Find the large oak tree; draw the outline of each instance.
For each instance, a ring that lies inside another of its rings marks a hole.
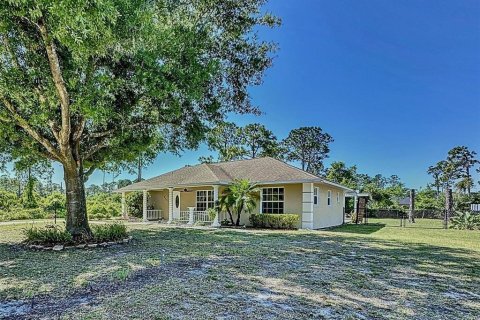
[[[27,156],[55,161],[63,165],[67,203],[67,230],[76,237],[91,237],[91,232],[87,221],[84,182],[95,169],[113,163],[136,160],[141,153],[150,150],[162,151],[166,150],[175,151],[196,146],[204,137],[205,128],[213,123],[222,121],[227,112],[253,113],[257,109],[251,105],[247,90],[247,86],[259,84],[265,69],[270,66],[273,44],[260,41],[255,32],[259,25],[273,26],[278,23],[277,19],[260,11],[265,0],[98,0],[80,1],[68,0],[7,0],[0,7],[0,155],[8,155],[15,161]]]

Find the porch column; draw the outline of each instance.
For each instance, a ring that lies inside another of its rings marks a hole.
[[[188,207],[189,212],[189,216],[188,225],[193,225],[194,223],[194,213],[195,207]]]
[[[122,192],[121,196],[121,210],[122,216],[125,220],[126,219],[128,218],[126,208],[126,193],[124,192]]]
[[[355,193],[354,200],[354,206],[353,210],[354,214],[357,214],[358,204],[358,198],[357,193]]]
[[[214,185],[213,188],[213,198],[215,206],[216,208],[219,195],[219,187],[218,185]],[[220,212],[217,211],[217,213],[212,223],[212,227],[220,227],[221,225],[219,221],[219,218]]]
[[[314,196],[313,192],[314,188],[313,183],[302,183],[302,207],[301,228],[306,229],[313,229],[313,216]]]
[[[168,188],[169,194],[169,198],[168,215],[168,223],[172,223],[173,221],[173,189],[171,186],[170,188]]]
[[[146,222],[147,222],[147,206],[148,192],[147,190],[143,190],[143,221]]]

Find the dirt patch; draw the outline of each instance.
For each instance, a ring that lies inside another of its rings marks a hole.
[[[203,260],[183,260],[177,262],[151,268],[138,270],[134,272],[124,281],[100,281],[90,284],[85,288],[77,291],[66,297],[60,298],[49,295],[45,295],[34,297],[29,300],[16,300],[4,302],[0,302],[0,319],[33,319],[58,318],[67,313],[77,308],[94,305],[101,302],[106,297],[125,290],[134,290],[145,286],[155,281],[165,281],[170,278],[175,277],[180,277],[184,279],[190,276],[195,276],[202,275],[212,265]]]

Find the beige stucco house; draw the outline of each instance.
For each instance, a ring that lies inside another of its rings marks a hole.
[[[138,183],[130,185],[115,191],[122,194],[122,212],[126,217],[125,195],[130,192],[143,191],[143,220],[164,220],[170,222],[194,223],[198,221],[207,223],[211,222],[213,226],[219,226],[221,221],[225,218],[225,213],[221,213],[212,221],[206,212],[207,208],[212,208],[224,189],[236,179],[247,179],[256,184],[260,191],[259,199],[255,211],[259,213],[286,213],[297,214],[301,216],[301,228],[308,229],[316,229],[329,227],[342,224],[344,219],[345,196],[355,191],[346,187],[326,180],[278,160],[268,157],[255,159],[187,166]],[[249,213],[243,213],[241,217],[241,224],[249,225]]]

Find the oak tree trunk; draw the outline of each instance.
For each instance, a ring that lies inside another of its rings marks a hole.
[[[66,185],[66,205],[67,209],[66,222],[66,230],[73,236],[74,240],[88,240],[92,238],[92,233],[88,223],[86,201],[84,184],[83,169],[81,165],[79,167],[73,160],[72,163],[64,164],[64,178]]]

